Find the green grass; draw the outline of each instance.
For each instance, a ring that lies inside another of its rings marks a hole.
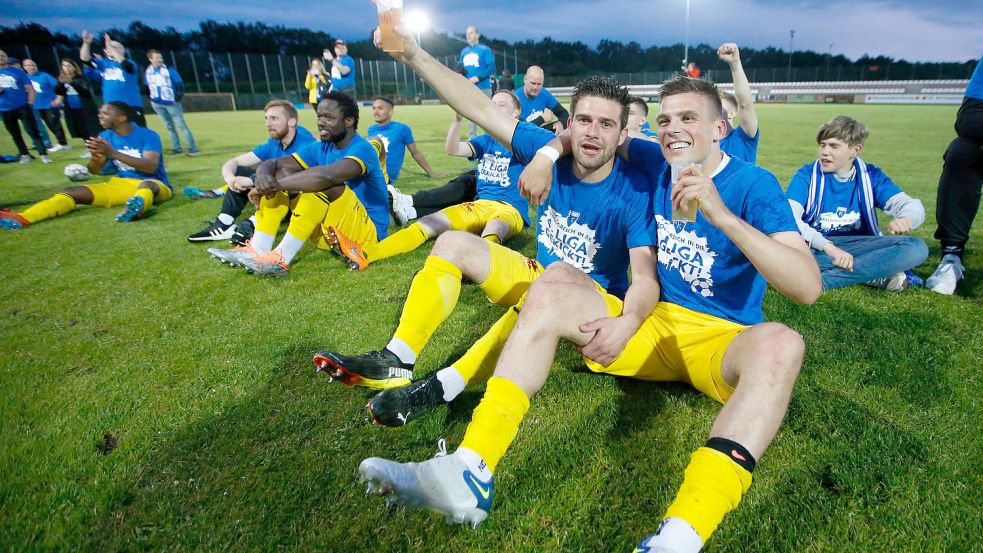
[[[439,438],[458,444],[481,392],[469,392],[446,409],[399,430],[376,428],[365,421],[366,391],[331,384],[312,370],[311,352],[325,347],[351,353],[382,347],[395,327],[410,280],[425,258],[427,247],[353,275],[330,255],[307,246],[286,279],[258,279],[220,265],[184,238],[214,216],[219,202],[189,202],[179,194],[141,223],[114,224],[115,210],[85,208],[19,232],[0,232],[0,530],[0,550],[149,550],[492,551],[625,551],[653,531],[680,482],[689,453],[702,443],[720,406],[688,388],[587,375],[572,348],[562,347],[555,368],[497,473],[496,509],[477,531],[447,525],[427,512],[383,509],[381,500],[365,497],[354,470],[367,455],[416,461],[433,455]],[[954,298],[915,288],[898,295],[857,287],[831,292],[806,309],[769,290],[764,312],[805,334],[809,350],[786,422],[755,474],[755,482],[740,508],[728,516],[708,546],[709,551],[979,551],[981,489],[981,306],[983,258],[976,249],[982,238],[978,222],[970,243],[967,277]],[[761,162],[783,181],[816,155],[815,130],[834,114],[849,113],[871,126],[865,156],[926,205],[929,220],[914,233],[929,242],[931,257],[916,272],[926,278],[940,259],[933,233],[935,194],[943,151],[951,138],[955,107],[761,105]],[[204,155],[166,159],[175,187],[216,185],[221,162],[265,139],[260,112],[190,114],[188,119]],[[461,354],[501,313],[472,286],[465,286],[457,310],[436,335],[417,366],[426,376]],[[60,170],[78,157],[79,150],[54,154],[56,165],[0,165],[0,204],[19,209],[66,186]],[[398,107],[397,117],[410,124],[423,151],[438,170],[460,172],[467,164],[440,154],[450,111],[443,106]],[[412,190],[436,185],[408,157],[399,186]],[[529,255],[536,246],[528,231],[512,243]],[[119,445],[104,455],[107,432]],[[2,136],[0,152],[14,151],[8,136]],[[301,121],[313,129],[313,113],[306,110]],[[150,126],[164,134],[156,116]]]

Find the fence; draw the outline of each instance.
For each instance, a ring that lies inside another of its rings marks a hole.
[[[311,58],[295,55],[220,53],[185,51],[164,51],[165,63],[182,74],[187,92],[233,94],[233,101],[225,103],[239,109],[260,109],[270,99],[285,98],[293,102],[307,104],[308,92],[303,85]],[[973,70],[961,64],[912,65],[908,64],[869,66],[827,64],[813,67],[745,68],[750,82],[869,81],[883,80],[956,79],[968,79]],[[407,67],[391,59],[356,59],[356,95],[359,100],[366,100],[378,95],[392,96],[398,103],[416,103],[437,98],[435,92]],[[32,57],[42,70],[57,75],[58,61],[63,57],[78,57],[78,50],[60,50],[53,46],[14,45],[6,48],[8,55],[16,57]],[[635,72],[610,72],[612,76],[627,84],[655,84],[677,75],[679,71],[674,70]],[[526,64],[516,51],[495,52],[498,69],[510,69],[521,84],[521,72]],[[548,87],[572,86],[585,75],[552,75],[546,66]],[[714,82],[729,83],[732,78],[728,69],[708,69],[703,72],[704,77]],[[143,69],[148,64],[144,50],[130,50],[130,57]],[[457,56],[445,56],[438,59],[449,67],[457,67]]]

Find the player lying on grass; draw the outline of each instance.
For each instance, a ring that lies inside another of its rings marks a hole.
[[[115,175],[103,183],[68,187],[48,199],[37,203],[20,213],[0,212],[0,228],[20,229],[43,220],[63,215],[75,209],[78,204],[108,207],[124,205],[124,210],[115,217],[117,222],[129,222],[140,218],[155,202],[160,203],[171,198],[172,190],[165,170],[160,137],[156,132],[132,123],[136,116],[131,107],[122,102],[111,102],[100,106],[98,118],[104,130],[96,137],[86,139],[86,145],[91,155],[87,168],[91,174],[100,174],[104,168]]]
[[[264,119],[269,138],[265,143],[258,145],[250,151],[239,155],[225,162],[221,169],[222,177],[229,189],[224,195],[221,211],[214,222],[203,230],[188,236],[188,240],[194,242],[223,240],[236,238],[232,241],[242,246],[251,237],[255,228],[255,220],[241,223],[243,228],[239,229],[234,225],[236,219],[242,212],[248,202],[248,193],[255,175],[255,169],[261,162],[278,157],[289,156],[307,144],[316,142],[316,138],[305,128],[298,124],[298,112],[292,104],[285,100],[271,100],[264,108]]]
[[[310,240],[321,249],[331,249],[336,242],[332,237],[332,232],[344,234],[371,245],[386,236],[389,219],[385,173],[379,158],[384,152],[381,141],[374,144],[357,134],[358,106],[349,96],[339,93],[330,93],[318,103],[318,130],[322,141],[308,144],[292,155],[263,161],[257,169],[255,183],[250,183],[252,197],[260,203],[254,236],[248,245],[229,250],[210,248],[209,253],[223,262],[245,267],[249,272],[260,275],[283,276],[289,271],[290,264],[305,242]],[[289,191],[302,192],[292,208],[292,216],[286,232],[279,245],[273,248],[276,231],[290,204]]]
[[[922,239],[911,236],[901,236],[918,227],[926,217],[922,203],[906,194],[880,169],[863,161],[859,156],[868,135],[866,126],[849,116],[837,116],[820,128],[816,138],[819,145],[819,156],[816,161],[805,164],[791,179],[786,194],[802,235],[811,248],[820,268],[824,291],[862,282],[897,293],[907,286],[906,271],[919,265],[927,258],[928,248]],[[889,236],[882,235],[875,208],[890,214],[893,218],[888,224]]]
[[[486,133],[464,142],[460,141],[461,116],[456,113],[446,135],[445,152],[449,155],[480,161],[475,169],[477,177],[477,197],[475,201],[456,205],[424,217],[417,222],[374,245],[364,246],[339,233],[339,247],[351,269],[364,270],[369,264],[414,250],[432,238],[450,230],[458,230],[480,235],[484,239],[500,244],[530,224],[528,217],[528,203],[519,193],[518,178],[525,166],[513,158],[511,151]],[[522,107],[513,92],[501,91],[492,96],[492,105],[508,117],[517,118]]]
[[[495,468],[517,433],[532,396],[541,388],[550,370],[558,339],[568,339],[582,348],[588,367],[595,371],[652,380],[683,380],[725,405],[710,432],[710,440],[694,453],[681,487],[658,532],[642,542],[637,551],[699,551],[726,513],[735,507],[750,484],[751,472],[783,420],[804,353],[803,338],[783,325],[763,322],[761,307],[766,281],[794,300],[812,304],[822,291],[817,267],[797,231],[777,180],[765,171],[720,153],[719,141],[726,129],[718,93],[714,85],[698,79],[679,78],[664,85],[658,123],[661,145],[632,139],[627,156],[656,183],[654,205],[659,231],[658,286],[648,291],[654,312],[641,315],[599,289],[579,271],[560,263],[552,266],[532,287],[458,451],[420,463],[401,464],[378,458],[365,459],[358,470],[374,491],[391,494],[401,504],[427,507],[444,514],[449,521],[479,523],[490,511]],[[672,222],[672,208],[685,206],[691,200],[699,201],[700,213],[694,223]],[[430,84],[430,61],[410,47],[402,54]],[[683,171],[676,185],[671,184],[669,162],[701,163],[706,172],[691,166]],[[587,351],[608,330],[613,331],[610,348]],[[550,179],[549,160],[544,157],[529,168]],[[573,154],[582,146],[571,136]]]

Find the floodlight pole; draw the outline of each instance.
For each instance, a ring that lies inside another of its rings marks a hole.
[[[688,50],[689,30],[690,8],[690,0],[686,0],[686,7],[685,30],[684,53],[684,57],[682,65],[682,70],[686,71],[688,64]]]
[[[790,46],[788,66],[788,70],[787,81],[789,82],[791,81],[792,59],[794,47],[794,40],[795,30],[790,30]]]

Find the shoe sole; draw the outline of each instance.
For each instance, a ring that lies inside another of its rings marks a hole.
[[[367,378],[359,374],[349,370],[325,356],[319,354],[315,354],[314,359],[315,367],[317,372],[328,372],[332,381],[340,382],[349,387],[355,386],[368,388],[375,390],[382,390],[407,386],[412,382],[410,378],[397,377],[378,380]]]
[[[133,222],[141,217],[144,207],[142,202],[136,202],[132,199],[127,201],[124,211],[115,217],[117,222]]]
[[[329,237],[328,242],[330,247],[345,260],[347,266],[350,271],[363,271],[368,268],[369,264],[366,260],[364,267],[359,263],[356,258],[348,254],[342,246],[342,241],[338,236],[334,228],[329,229]]]
[[[226,240],[231,238],[231,233],[223,233],[218,235],[211,235],[199,237],[190,236],[187,238],[189,242],[196,242],[217,241]]]

